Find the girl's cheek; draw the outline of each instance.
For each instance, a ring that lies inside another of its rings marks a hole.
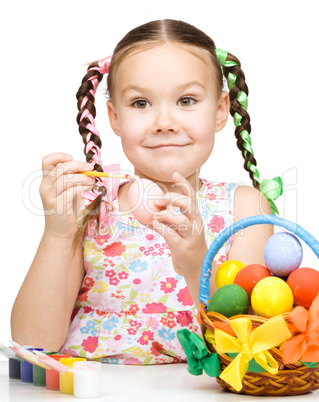
[[[149,118],[138,116],[131,114],[131,115],[122,120],[121,128],[127,132],[133,133],[134,132],[142,134],[143,131],[150,128],[151,123]]]
[[[125,124],[121,126],[122,135],[126,137],[129,140],[127,141],[131,140],[133,142],[136,138],[140,137],[144,129],[143,130],[143,125],[139,124],[139,123],[132,120],[129,124]]]

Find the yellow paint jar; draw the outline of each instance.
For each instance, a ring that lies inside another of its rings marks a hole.
[[[73,394],[73,373],[69,371],[68,371],[63,374],[59,374],[60,392],[64,394]],[[59,359],[59,362],[72,369],[75,362],[82,361],[86,361],[86,359],[84,358],[77,358],[69,357],[67,358],[63,358]]]

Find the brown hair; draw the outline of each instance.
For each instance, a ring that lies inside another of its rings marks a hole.
[[[230,67],[221,67],[216,55],[216,46],[212,39],[199,29],[187,23],[178,20],[164,19],[150,22],[135,28],[126,34],[114,50],[107,79],[107,94],[111,100],[113,95],[116,68],[125,57],[135,51],[142,51],[149,47],[167,42],[177,43],[183,45],[200,57],[209,58],[216,78],[218,90],[221,94],[223,87],[223,75],[227,78],[230,72],[237,77],[233,86],[229,91],[230,103],[230,114],[234,117],[235,113],[241,116],[240,124],[235,128],[235,134],[237,141],[237,146],[241,152],[244,159],[244,167],[249,173],[253,186],[259,190],[258,174],[256,180],[257,163],[252,153],[246,149],[244,140],[240,135],[244,130],[250,135],[251,130],[249,113],[240,104],[237,99],[237,95],[241,90],[248,95],[248,88],[245,81],[245,77],[238,59],[228,52],[227,61],[234,61],[237,65]],[[100,83],[103,74],[93,69],[86,74],[77,93],[79,111],[77,120],[84,145],[90,131],[86,126],[91,122],[86,118],[81,121],[81,117],[86,107],[90,112],[94,118],[96,113],[94,103],[94,90],[91,78],[96,75]],[[79,227],[74,237],[73,247],[74,251],[78,243],[85,235],[91,217],[96,220],[98,228],[102,198],[106,193],[106,188],[102,186],[99,190],[100,194],[88,207],[83,210],[79,218],[80,222]],[[95,142],[97,148],[101,148],[102,144],[99,137],[92,132],[90,140]],[[98,61],[89,65],[88,69],[98,68]],[[87,162],[91,162],[92,154],[86,153],[84,148]],[[102,166],[96,164],[94,170],[103,171]],[[81,108],[84,97],[88,98],[86,105]]]

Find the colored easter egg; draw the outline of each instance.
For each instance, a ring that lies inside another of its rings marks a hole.
[[[245,314],[248,312],[249,304],[249,300],[247,294],[244,289],[237,285],[233,284],[228,284],[218,289],[213,295],[209,303],[207,310],[217,312],[227,317],[231,317],[235,315],[241,314]]]
[[[223,262],[217,269],[215,275],[215,283],[218,290],[221,287],[229,284],[233,284],[235,278],[238,272],[246,265],[242,263],[242,262],[234,260],[230,260]]]
[[[242,268],[237,274],[234,280],[234,284],[241,286],[246,292],[249,298],[251,297],[251,294],[254,287],[260,280],[271,275],[268,269],[262,265],[258,264],[250,264]]]
[[[257,315],[269,318],[283,313],[288,312],[292,309],[293,305],[293,296],[292,292],[290,288],[285,281],[277,277],[271,276],[260,280],[255,286],[251,294],[251,304],[254,311]]]
[[[271,236],[266,243],[264,250],[264,258],[266,267],[268,268],[270,272],[277,276],[284,277],[289,275],[293,271],[299,267],[302,261],[303,255],[302,246],[298,238],[292,234],[285,232],[280,232]]]
[[[294,304],[297,306],[302,306],[308,309],[311,305],[313,300],[317,295],[319,291],[319,272],[314,269],[306,267],[302,267],[292,272],[287,279],[287,283],[291,290],[293,294],[294,298]]]
[[[131,212],[139,222],[145,225],[149,225],[152,224],[153,218],[153,214],[162,210],[162,208],[157,207],[154,202],[159,196],[163,196],[165,194],[160,187],[150,180],[137,178],[131,185],[128,192],[128,204]]]

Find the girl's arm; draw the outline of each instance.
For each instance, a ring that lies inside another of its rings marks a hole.
[[[82,192],[93,188],[94,180],[78,172],[94,169],[92,165],[77,161],[73,161],[71,156],[61,153],[53,153],[43,158],[42,166],[43,170],[43,177],[40,187],[40,193],[45,215],[45,230],[34,259],[15,301],[12,311],[11,320],[12,338],[20,344],[43,348],[50,351],[58,351],[63,344],[66,337],[73,306],[80,288],[84,273],[82,245],[78,246],[76,253],[72,256],[72,245],[73,237],[77,229],[77,218],[79,210],[79,200]]]
[[[83,250],[80,244],[75,254],[71,259],[72,238],[61,238],[55,237],[45,231],[31,266],[18,294],[12,309],[11,322],[12,339],[20,344],[43,348],[49,351],[58,351],[63,344],[66,337],[74,304],[80,288],[84,273],[83,260]]]
[[[228,254],[228,260],[237,260],[242,262],[247,265],[255,263],[258,264],[265,265],[263,254],[264,247],[267,241],[274,233],[274,228],[272,224],[264,225],[254,225],[236,233],[231,247]],[[257,215],[271,214],[271,209],[266,197],[255,188],[247,186],[240,186],[235,190],[234,209],[234,222],[247,217]]]

